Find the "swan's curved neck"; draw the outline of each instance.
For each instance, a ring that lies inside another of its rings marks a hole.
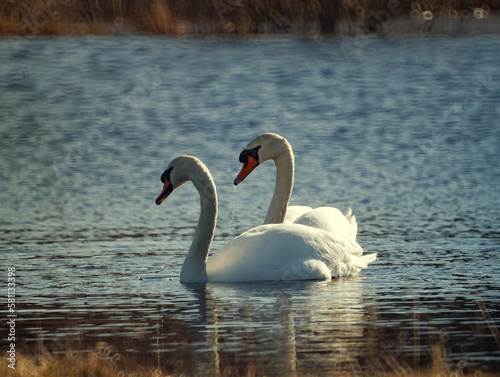
[[[203,171],[196,179],[191,179],[200,195],[200,201],[201,207],[199,219],[191,246],[181,269],[180,278],[181,282],[207,282],[206,263],[216,226],[217,210],[217,197],[215,185],[209,171]]]
[[[282,154],[276,158],[274,160],[276,168],[276,181],[274,193],[265,220],[264,224],[268,224],[283,223],[286,213],[287,208],[292,192],[294,177],[294,159],[292,149],[288,148],[287,152]]]

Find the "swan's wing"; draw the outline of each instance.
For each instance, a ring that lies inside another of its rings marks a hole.
[[[357,231],[358,227],[355,215],[352,212],[351,208],[347,208],[344,212],[343,214],[346,218],[350,226],[350,231],[351,237],[352,237],[354,241],[356,239]]]
[[[355,274],[361,269],[360,264],[357,260],[362,253],[361,247],[354,241],[346,237],[339,236],[323,230],[296,224],[272,224],[256,227],[232,240],[207,260],[207,272],[209,281],[245,281],[325,279],[333,276],[345,276]]]
[[[376,259],[377,255],[376,253],[368,254],[363,254],[363,251],[361,247],[356,241],[349,237],[325,231],[323,231],[323,235],[318,241],[326,244],[323,246],[314,245],[315,248],[319,250],[324,250],[323,258],[329,267],[333,277],[345,277],[357,275],[362,269],[367,268],[368,264],[372,262]],[[314,242],[318,242],[316,238]]]
[[[357,232],[357,224],[356,219],[349,207],[344,213],[333,207],[319,207],[303,214],[294,221],[295,224],[300,224],[320,229],[347,237],[355,241]]]
[[[312,209],[312,208],[308,206],[288,206],[286,212],[285,217],[283,221],[284,224],[289,224],[293,223],[296,219],[308,212],[313,210]]]

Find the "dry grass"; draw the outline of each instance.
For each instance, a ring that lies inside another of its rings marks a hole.
[[[41,35],[102,34],[120,32],[162,34],[207,34],[228,33],[242,35],[256,33],[293,33],[298,34],[319,33],[335,33],[340,23],[352,23],[359,30],[373,31],[374,24],[385,22],[389,18],[404,15],[417,17],[425,12],[430,12],[437,17],[473,17],[474,9],[483,9],[488,13],[500,7],[500,2],[496,0],[422,0],[418,1],[400,0],[212,0],[12,0],[0,0],[0,35],[30,36]]]
[[[0,375],[7,377],[112,377],[120,376],[141,377],[152,377],[189,375],[189,373],[172,372],[155,366],[142,364],[128,361],[118,353],[114,353],[114,348],[104,343],[98,343],[94,349],[88,353],[75,353],[68,351],[63,355],[56,356],[52,355],[45,349],[37,351],[37,355],[18,354],[16,358],[16,369],[8,368],[8,362],[6,358],[2,358],[0,362]],[[432,351],[432,365],[424,370],[413,370],[407,366],[401,364],[389,357],[384,358],[389,368],[383,371],[365,371],[333,373],[329,376],[350,377],[380,376],[389,377],[456,377],[460,376],[481,377],[500,377],[500,373],[483,373],[479,371],[465,372],[459,369],[453,369],[445,360],[443,346],[435,346]],[[222,377],[235,375],[251,377],[259,375],[255,366],[243,366],[236,369],[232,366],[225,366],[222,360],[215,374]],[[298,373],[299,376],[311,376],[315,374],[304,374]]]

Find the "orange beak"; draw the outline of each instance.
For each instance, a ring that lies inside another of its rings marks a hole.
[[[155,202],[158,206],[159,205],[172,193],[173,189],[173,187],[171,183],[168,179],[165,179],[164,184],[164,186],[160,194],[157,198]]]
[[[241,182],[256,168],[258,164],[257,160],[250,156],[248,156],[248,159],[244,164],[240,172],[234,181],[234,185],[236,186],[237,185]]]

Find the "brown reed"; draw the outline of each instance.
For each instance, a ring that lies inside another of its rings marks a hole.
[[[486,15],[500,8],[500,3],[496,0],[341,0],[337,1],[325,0],[113,0],[0,0],[0,36],[17,36],[26,37],[38,35],[103,34],[120,32],[176,35],[181,34],[235,34],[240,35],[260,33],[292,33],[296,34],[335,33],[341,23],[350,23],[356,26],[355,29],[370,32],[377,31],[376,25],[392,18],[411,15],[417,17],[425,12],[441,17],[458,18],[472,17],[476,9],[483,9]]]
[[[130,361],[116,352],[113,346],[101,342],[97,344],[95,348],[87,353],[75,353],[69,350],[63,355],[52,355],[43,347],[34,354],[26,353],[17,353],[15,370],[8,367],[9,363],[5,357],[0,360],[0,375],[7,377],[112,377],[120,376],[153,377],[190,375],[185,372],[173,372],[151,365],[144,365],[134,361]],[[475,377],[500,377],[500,372],[490,373],[484,373],[478,370],[470,372],[452,368],[446,361],[443,345],[438,344],[433,347],[431,352],[432,360],[432,365],[425,369],[412,369],[406,365],[399,364],[394,358],[388,357],[384,358],[390,370],[377,370],[345,372],[336,373],[334,370],[329,376],[350,377],[375,377],[379,376],[390,377],[452,377],[456,376]],[[213,372],[222,377],[235,375],[252,377],[262,375],[256,366],[250,364],[239,366],[235,369],[234,365],[224,365],[224,358],[220,358],[219,371]],[[311,373],[303,374],[299,372],[296,376],[315,376]]]

